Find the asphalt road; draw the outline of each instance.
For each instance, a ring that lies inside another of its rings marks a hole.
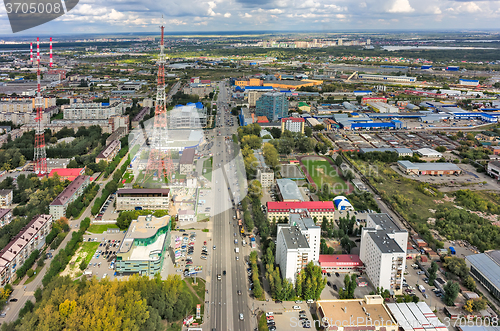
[[[233,220],[234,212],[231,199],[236,196],[236,203],[244,194],[237,192],[240,185],[236,185],[238,174],[241,168],[237,168],[232,154],[234,150],[225,138],[224,133],[230,137],[236,128],[221,128],[221,136],[215,135],[213,150],[214,164],[212,192],[217,197],[214,201],[214,224],[213,228],[214,236],[213,245],[217,246],[213,251],[208,280],[209,286],[208,324],[210,329],[234,331],[239,330],[252,330],[251,312],[249,308],[248,285],[246,278],[246,257],[241,246],[241,240],[237,230],[237,223]],[[224,83],[220,83],[220,93],[218,99],[218,106],[221,124],[225,127],[226,117],[232,116],[225,112],[225,103],[227,99],[227,93]],[[238,239],[238,245],[234,245],[234,239]],[[240,249],[239,253],[234,252],[236,247]],[[243,314],[243,322],[240,318],[239,314]],[[237,294],[238,290],[242,292],[241,296]],[[216,276],[221,275],[221,280]],[[226,275],[222,274],[226,271]]]

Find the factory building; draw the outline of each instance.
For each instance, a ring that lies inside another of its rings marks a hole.
[[[290,202],[295,202],[304,201],[301,193],[296,183],[289,179],[283,178],[285,179],[276,179],[277,189],[279,197],[281,201]]]
[[[386,214],[367,214],[366,226],[362,230],[361,236],[360,257],[365,266],[365,271],[367,275],[374,287],[382,287],[395,294],[402,294],[403,275],[405,268],[408,237],[408,233],[406,229],[402,229]]]
[[[453,163],[447,163],[443,162],[437,163],[413,163],[409,161],[398,161],[398,168],[404,173],[408,175],[458,175],[462,173],[462,169]]]
[[[475,87],[479,85],[479,80],[461,79],[459,79],[459,85],[470,86],[471,86]]]
[[[494,250],[479,254],[471,255],[465,257],[466,262],[470,269],[471,275],[480,283],[496,298],[500,300],[500,278],[497,276],[500,275],[500,251]]]
[[[417,77],[397,76],[376,75],[370,74],[358,74],[358,79],[366,80],[385,81],[391,82],[408,83],[412,83],[417,81]]]
[[[422,158],[422,159],[430,161],[433,160],[437,160],[443,157],[442,153],[436,151],[436,150],[428,148],[422,148],[417,150],[414,152]]]
[[[381,152],[381,153],[386,152],[394,152],[398,153],[398,156],[401,157],[410,156],[410,158],[414,154],[412,150],[408,148],[360,148],[359,152],[362,153]]]

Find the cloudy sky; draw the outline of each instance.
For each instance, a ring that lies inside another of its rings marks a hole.
[[[500,0],[494,1],[399,0],[142,0],[80,0],[77,6],[65,15],[43,25],[20,33],[27,34],[96,33],[131,32],[154,32],[162,20],[163,13],[167,32],[246,31],[310,30],[329,32],[357,29],[409,30],[490,29],[500,29]],[[0,5],[0,35],[12,35],[5,7]]]

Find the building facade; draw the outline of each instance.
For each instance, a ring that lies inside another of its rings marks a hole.
[[[74,103],[64,109],[63,112],[64,116],[62,117],[66,120],[73,120],[78,119],[89,120],[108,119],[113,116],[118,115],[122,115],[124,110],[123,103],[119,102],[115,102],[111,104],[107,103]]]
[[[11,205],[13,200],[13,190],[7,189],[4,189],[0,190],[0,207],[6,207]]]
[[[364,263],[366,274],[372,283],[374,287],[382,287],[396,294],[402,294],[403,274],[405,272],[406,258],[406,254],[408,239],[408,233],[406,229],[402,229],[386,214],[367,214],[366,227],[362,228],[360,251],[360,259]]]
[[[334,221],[334,215],[335,209],[334,205],[332,201],[314,201],[292,202],[276,202],[267,202],[267,216],[270,221],[274,219],[279,220],[289,216],[291,210],[302,209],[307,209],[313,219],[316,216],[317,220],[316,224],[320,225],[322,222],[324,216],[330,221]]]
[[[287,97],[284,93],[274,92],[270,92],[268,93],[264,93],[256,102],[256,108],[255,112],[257,116],[266,116],[269,121],[274,122],[281,118],[288,116],[288,110],[289,106]]]
[[[397,165],[400,170],[404,173],[408,175],[458,175],[462,173],[462,169],[453,163],[438,162],[434,163],[413,163],[410,161],[398,161]]]
[[[12,210],[10,209],[2,209],[4,208],[0,209],[0,227],[2,227],[10,223],[12,219]]]
[[[276,261],[280,268],[283,279],[287,279],[295,283],[296,275],[312,261],[318,261],[319,257],[320,245],[321,228],[315,224],[307,210],[295,210],[289,214],[289,220],[288,224],[277,224],[277,231],[276,256]]]
[[[121,141],[119,140],[114,140],[104,148],[102,152],[97,155],[95,162],[98,163],[101,161],[110,162],[114,159],[120,150],[121,148]]]
[[[189,174],[193,171],[195,152],[195,148],[187,148],[185,149],[184,149],[181,155],[179,163],[179,172],[181,175],[185,175]]]
[[[3,286],[14,280],[17,269],[23,265],[26,260],[34,250],[42,248],[45,243],[45,238],[50,232],[52,228],[53,217],[50,215],[37,215],[9,242],[9,244],[0,251],[0,285]]]
[[[293,132],[297,132],[304,133],[304,125],[305,121],[304,118],[299,118],[291,117],[289,118],[282,118],[281,123],[281,131],[283,132],[286,130]]]
[[[262,188],[269,188],[273,185],[274,181],[274,172],[269,168],[259,167],[257,170],[257,179],[261,184]]]
[[[169,210],[170,193],[170,189],[117,189],[116,210]]]
[[[493,251],[487,251],[483,253],[466,256],[465,260],[470,269],[470,274],[487,289],[496,298],[500,300],[500,280],[498,276],[500,273],[500,252],[498,249]]]
[[[171,224],[169,214],[160,218],[150,215],[139,216],[137,220],[133,220],[130,225],[117,253],[115,271],[121,275],[133,274],[137,273],[141,275],[153,276],[157,273],[161,272],[165,256],[171,240]]]
[[[49,212],[53,217],[56,220],[66,216],[66,211],[69,204],[74,201],[83,193],[85,189],[90,183],[90,176],[79,175],[57,196],[49,206]]]
[[[490,161],[487,166],[487,173],[492,177],[498,180],[500,179],[500,161]]]
[[[190,103],[186,105],[178,105],[168,112],[168,121],[169,129],[200,129],[206,127],[207,121],[207,113],[206,109],[201,102],[197,102],[196,104]]]

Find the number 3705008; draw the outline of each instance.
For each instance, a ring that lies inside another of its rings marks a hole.
[[[455,327],[470,326],[487,326],[485,327],[492,326],[499,326],[499,319],[496,317],[487,317],[482,319],[478,318],[475,319],[462,316],[456,319],[451,320],[448,316],[444,319],[444,323],[446,327],[450,327],[451,326]]]
[[[26,14],[30,13],[33,14],[37,13],[44,14],[56,14],[60,13],[62,9],[60,3],[35,3],[17,2],[12,3],[5,3],[7,13],[10,14],[10,13],[21,14],[21,13]]]

